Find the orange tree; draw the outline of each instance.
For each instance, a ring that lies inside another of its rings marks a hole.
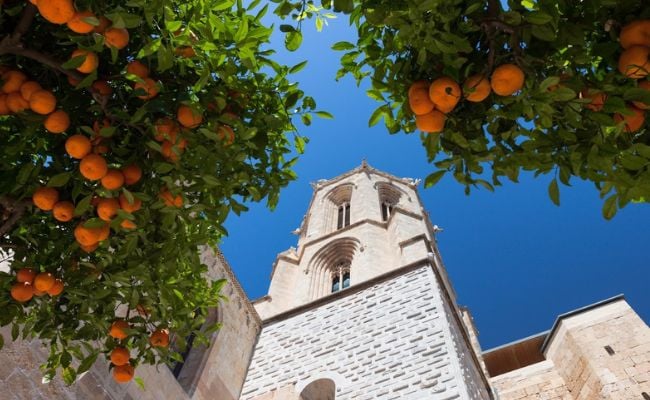
[[[277,203],[279,190],[295,177],[292,168],[295,153],[302,152],[305,140],[293,132],[291,112],[307,116],[316,104],[286,78],[305,64],[289,67],[272,60],[273,51],[263,48],[273,30],[260,21],[268,8],[232,0],[110,0],[99,2],[87,0],[0,1],[0,248],[12,257],[10,272],[0,272],[0,326],[12,325],[12,337],[39,337],[51,347],[44,371],[49,380],[59,371],[69,384],[101,355],[110,359],[113,377],[120,382],[130,381],[137,365],[177,361],[179,354],[169,349],[170,335],[178,350],[192,330],[199,340],[217,326],[199,332],[207,309],[218,304],[222,282],[205,280],[206,269],[199,257],[199,245],[214,245],[225,232],[222,225],[229,213],[246,211],[242,202],[267,200],[271,208]]]
[[[521,171],[532,171],[535,176],[551,174],[549,194],[554,203],[559,204],[559,182],[568,186],[574,178],[592,181],[604,199],[603,216],[609,218],[631,201],[650,202],[650,130],[644,114],[650,106],[650,84],[646,78],[650,69],[650,4],[635,0],[600,0],[578,1],[550,0],[472,0],[427,1],[416,0],[322,0],[320,7],[346,13],[359,34],[356,43],[338,42],[332,48],[343,52],[338,78],[350,74],[359,82],[367,78],[372,86],[366,94],[381,103],[370,117],[371,126],[383,120],[390,133],[423,131],[422,140],[430,160],[436,168],[426,179],[425,186],[432,185],[449,173],[469,191],[472,187],[481,186],[491,190],[505,179],[517,182]],[[303,20],[309,17],[319,18],[318,8],[309,1],[275,0],[277,15]],[[283,25],[288,42],[299,42],[300,33],[297,26]]]

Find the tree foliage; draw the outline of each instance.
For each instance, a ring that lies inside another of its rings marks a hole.
[[[0,3],[0,61],[3,87],[15,95],[16,89],[6,85],[18,71],[56,97],[56,109],[68,114],[71,125],[58,135],[44,128],[50,104],[46,101],[40,113],[27,109],[0,114],[0,204],[2,212],[0,248],[13,254],[10,273],[0,272],[0,326],[13,325],[12,336],[43,338],[52,348],[44,372],[50,378],[59,370],[68,384],[90,367],[99,355],[106,356],[116,347],[129,348],[132,365],[172,362],[180,357],[176,351],[151,345],[149,335],[155,330],[168,330],[177,350],[182,349],[184,340],[193,330],[201,341],[217,326],[199,332],[209,308],[218,305],[222,281],[206,281],[206,267],[199,258],[201,245],[214,245],[225,232],[222,224],[230,213],[246,211],[244,202],[266,200],[272,208],[278,200],[279,190],[296,177],[291,168],[306,139],[296,134],[291,120],[294,113],[309,115],[316,103],[287,78],[303,66],[285,66],[273,61],[273,50],[265,47],[273,30],[261,22],[268,6],[233,0],[184,0],[74,1],[76,11],[91,11],[76,22],[90,25],[90,33],[74,33],[70,25],[51,23],[43,3],[73,4],[65,0],[32,2],[7,0]],[[109,168],[119,172],[134,164],[143,172],[139,181],[115,189],[108,180],[90,180],[80,173],[80,160],[71,157],[65,143],[74,134],[90,139],[93,152],[105,159]],[[63,294],[38,296],[20,304],[9,295],[16,282],[16,272],[25,268],[52,275],[64,282]],[[74,217],[66,223],[32,205],[32,194],[40,187],[56,188],[60,201],[72,202]],[[141,209],[129,212],[124,206],[110,214],[108,223],[98,215],[98,200],[121,198],[131,204],[142,201]],[[80,226],[109,233],[108,238],[83,250],[75,229]],[[202,120],[198,126],[185,128],[177,124],[177,110],[183,105]],[[122,340],[108,336],[112,322],[118,318],[128,322],[127,338]],[[89,56],[70,56],[77,49],[97,54],[98,68],[83,68]],[[126,70],[135,59],[150,71]],[[175,132],[157,128],[158,121],[166,119]],[[129,42],[122,48],[125,28]]]
[[[381,104],[370,117],[371,126],[382,120],[391,133],[416,131],[415,118],[408,101],[408,89],[414,82],[447,76],[462,84],[469,76],[480,74],[489,78],[496,67],[507,63],[517,65],[525,72],[525,85],[513,96],[491,95],[482,102],[461,101],[452,112],[447,113],[444,129],[440,134],[424,134],[422,138],[429,160],[437,169],[427,177],[426,186],[433,185],[448,173],[464,186],[468,194],[472,187],[481,186],[491,190],[505,179],[517,182],[521,171],[532,171],[535,176],[551,174],[549,193],[554,203],[559,204],[559,182],[568,186],[577,178],[593,182],[604,200],[603,213],[607,219],[631,201],[647,202],[650,197],[650,130],[646,121],[639,129],[632,129],[619,121],[634,116],[630,103],[650,105],[650,91],[638,87],[646,78],[646,70],[633,80],[618,70],[619,57],[624,52],[618,39],[622,29],[633,21],[650,18],[650,8],[645,2],[601,0],[576,1],[554,0],[529,0],[501,2],[497,0],[412,0],[396,1],[322,0],[322,7],[347,14],[359,33],[356,43],[338,42],[332,48],[343,53],[337,78],[351,74],[359,83],[366,78],[372,85],[367,94]],[[277,0],[276,13],[284,17],[304,18],[305,5],[312,2]],[[593,107],[594,96],[607,97],[603,107]]]

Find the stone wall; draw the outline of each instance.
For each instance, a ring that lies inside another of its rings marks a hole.
[[[494,377],[490,381],[498,395],[499,400],[530,400],[534,399],[557,400],[574,400],[564,380],[555,367],[552,361],[547,360]]]
[[[315,380],[326,378],[336,382],[336,400],[393,399],[489,399],[488,390],[478,382],[463,382],[463,371],[468,368],[460,363],[474,363],[471,358],[454,356],[454,340],[449,316],[444,307],[442,291],[430,266],[426,265],[391,277],[366,287],[351,288],[332,296],[332,300],[323,302],[292,315],[281,316],[264,326],[260,335],[242,394],[241,400],[281,399],[286,400],[297,400],[302,389]],[[479,390],[469,392],[470,386]]]

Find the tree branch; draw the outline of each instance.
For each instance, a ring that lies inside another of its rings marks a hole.
[[[22,37],[29,29],[32,23],[36,13],[37,9],[35,5],[29,2],[28,1],[22,13],[21,18],[16,26],[14,31],[12,35],[12,39],[18,43]]]
[[[64,68],[60,62],[47,55],[33,49],[26,48],[21,45],[5,46],[3,41],[0,45],[0,55],[5,54],[12,54],[21,56],[32,59],[50,67],[68,76],[77,80],[83,80],[85,76],[76,71]]]
[[[20,218],[22,217],[25,212],[27,207],[31,204],[31,199],[23,199],[23,200],[11,203],[11,201],[9,198],[3,197],[2,204],[12,204],[4,210],[11,212],[10,217],[4,221],[0,228],[0,236],[2,236],[9,232]]]

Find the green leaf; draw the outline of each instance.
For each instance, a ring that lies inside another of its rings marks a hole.
[[[67,386],[71,385],[75,382],[76,378],[76,372],[74,368],[70,367],[66,367],[65,369],[64,367],[62,374],[64,381]]]
[[[381,118],[385,116],[388,106],[385,104],[376,109],[372,114],[370,118],[368,123],[369,127],[371,127],[377,124],[381,119]]]
[[[134,380],[139,388],[144,391],[145,389],[146,391],[144,382],[142,378],[138,376],[139,377],[135,377]]]
[[[536,25],[542,25],[547,23],[553,20],[553,17],[543,12],[539,11],[534,11],[525,15],[525,19],[529,22]]]
[[[53,177],[49,179],[47,186],[52,187],[60,187],[65,185],[69,180],[73,173],[69,172],[65,172],[53,176]]]
[[[316,111],[315,114],[321,118],[326,119],[333,119],[334,117],[331,113],[324,111]]]
[[[556,40],[556,31],[551,27],[547,25],[534,25],[531,31],[534,36],[541,40],[550,42]]]
[[[602,212],[604,218],[608,220],[609,220],[614,217],[617,211],[617,205],[616,201],[617,199],[617,195],[615,194],[613,195],[612,195],[606,199],[603,205]]]
[[[339,51],[351,50],[357,47],[353,44],[349,42],[345,41],[340,41],[333,44],[331,48],[334,50]]]
[[[87,371],[92,367],[96,360],[99,354],[99,352],[97,351],[92,352],[92,353],[82,360],[76,372],[79,375]]]
[[[553,179],[550,184],[548,188],[548,192],[549,196],[554,204],[558,206],[560,205],[559,193],[559,189],[558,184],[556,179]]]
[[[630,88],[625,91],[623,95],[624,100],[629,101],[638,101],[646,104],[650,104],[650,90],[645,89],[641,88]]]
[[[289,69],[289,73],[294,74],[292,73],[296,73],[300,71],[307,65],[308,61],[304,61],[295,65]]]
[[[333,5],[334,11],[337,11],[349,14],[350,13],[354,10],[354,4],[353,0],[333,0]]]
[[[429,175],[425,178],[424,187],[427,188],[434,186],[436,183],[440,181],[447,171],[445,170],[439,170]]]
[[[289,51],[293,51],[297,50],[300,46],[302,42],[302,36],[301,32],[297,31],[292,31],[294,32],[290,32],[286,33],[285,38],[285,46]]]

